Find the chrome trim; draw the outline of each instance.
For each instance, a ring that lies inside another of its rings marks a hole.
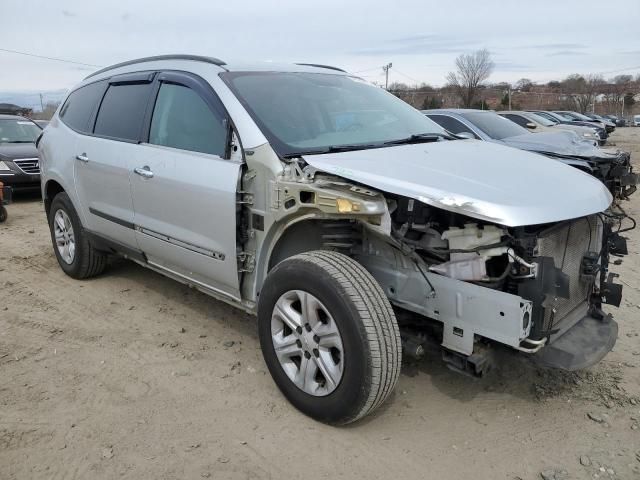
[[[209,257],[217,260],[224,261],[225,257],[225,254],[220,252],[216,252],[187,242],[173,238],[169,236],[135,225],[135,230],[141,233],[166,242]]]
[[[39,158],[30,158],[12,159],[11,161],[24,173],[29,175],[33,175],[40,174]]]

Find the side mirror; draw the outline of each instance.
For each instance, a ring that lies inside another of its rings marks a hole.
[[[474,134],[470,132],[465,131],[457,134],[455,134],[459,137],[466,139],[474,139],[476,138]]]
[[[537,125],[536,124],[532,122],[529,122],[525,125],[527,129],[532,130],[536,129],[537,127]]]

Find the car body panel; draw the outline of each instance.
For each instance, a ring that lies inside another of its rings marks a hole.
[[[74,181],[80,205],[85,214],[86,229],[109,238],[132,248],[136,246],[133,224],[134,213],[130,187],[130,173],[134,165],[133,161],[138,149],[138,144],[84,135],[77,135],[73,157],[74,167]],[[85,162],[78,159],[78,155],[85,155],[89,160]]]
[[[135,211],[133,221],[136,227],[136,237],[139,249],[147,255],[149,261],[213,287],[235,297],[239,297],[239,285],[236,256],[236,195],[240,170],[240,163],[215,156],[148,144],[137,145],[134,158],[135,167],[147,167],[153,174],[153,178],[145,178],[135,174],[131,174],[131,189]]]
[[[333,154],[307,155],[304,160],[317,169],[345,177],[383,191],[406,196],[443,209],[509,226],[540,224],[575,218],[606,210],[613,198],[602,183],[589,175],[545,157],[497,145],[483,144],[474,140],[460,140],[429,143]],[[567,201],[568,185],[571,185],[571,201]],[[530,183],[533,177],[540,181],[535,184]],[[513,176],[514,168],[519,172]]]

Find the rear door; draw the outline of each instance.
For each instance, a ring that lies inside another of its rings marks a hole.
[[[155,101],[146,121],[146,131],[132,170],[131,183],[135,214],[136,236],[139,247],[146,255],[150,264],[234,298],[239,298],[239,287],[236,245],[236,198],[241,167],[240,162],[229,159],[230,120],[222,104],[209,85],[199,77],[179,72],[167,72],[159,74],[154,91]]]
[[[149,102],[154,74],[146,72],[112,77],[109,81],[105,92],[92,124],[91,135],[80,135],[76,146],[75,181],[79,200],[86,214],[86,228],[104,237],[131,248],[136,246],[133,220],[134,216],[130,184],[130,174],[137,151],[147,107]]]

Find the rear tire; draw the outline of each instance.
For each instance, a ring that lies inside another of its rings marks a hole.
[[[258,309],[259,336],[264,359],[275,382],[285,396],[294,406],[307,415],[322,422],[339,425],[353,422],[372,412],[386,400],[397,383],[401,366],[401,344],[399,330],[391,305],[376,281],[362,266],[348,256],[330,251],[314,251],[291,257],[279,263],[269,274],[261,291]],[[321,355],[327,331],[336,332],[327,334],[333,338],[331,356]],[[309,377],[309,383],[304,380],[296,382],[308,369],[317,372]],[[299,333],[283,325],[294,325],[300,321]],[[287,349],[283,362],[283,348]]]
[[[8,214],[6,208],[2,205],[0,205],[0,223],[4,223],[7,219],[8,218]]]
[[[95,249],[89,240],[70,199],[66,193],[62,192],[54,197],[49,212],[49,224],[54,251],[59,264],[63,271],[72,278],[79,279],[86,279],[102,273],[105,268],[108,255]],[[72,242],[74,248],[59,248],[58,244],[70,246]]]

